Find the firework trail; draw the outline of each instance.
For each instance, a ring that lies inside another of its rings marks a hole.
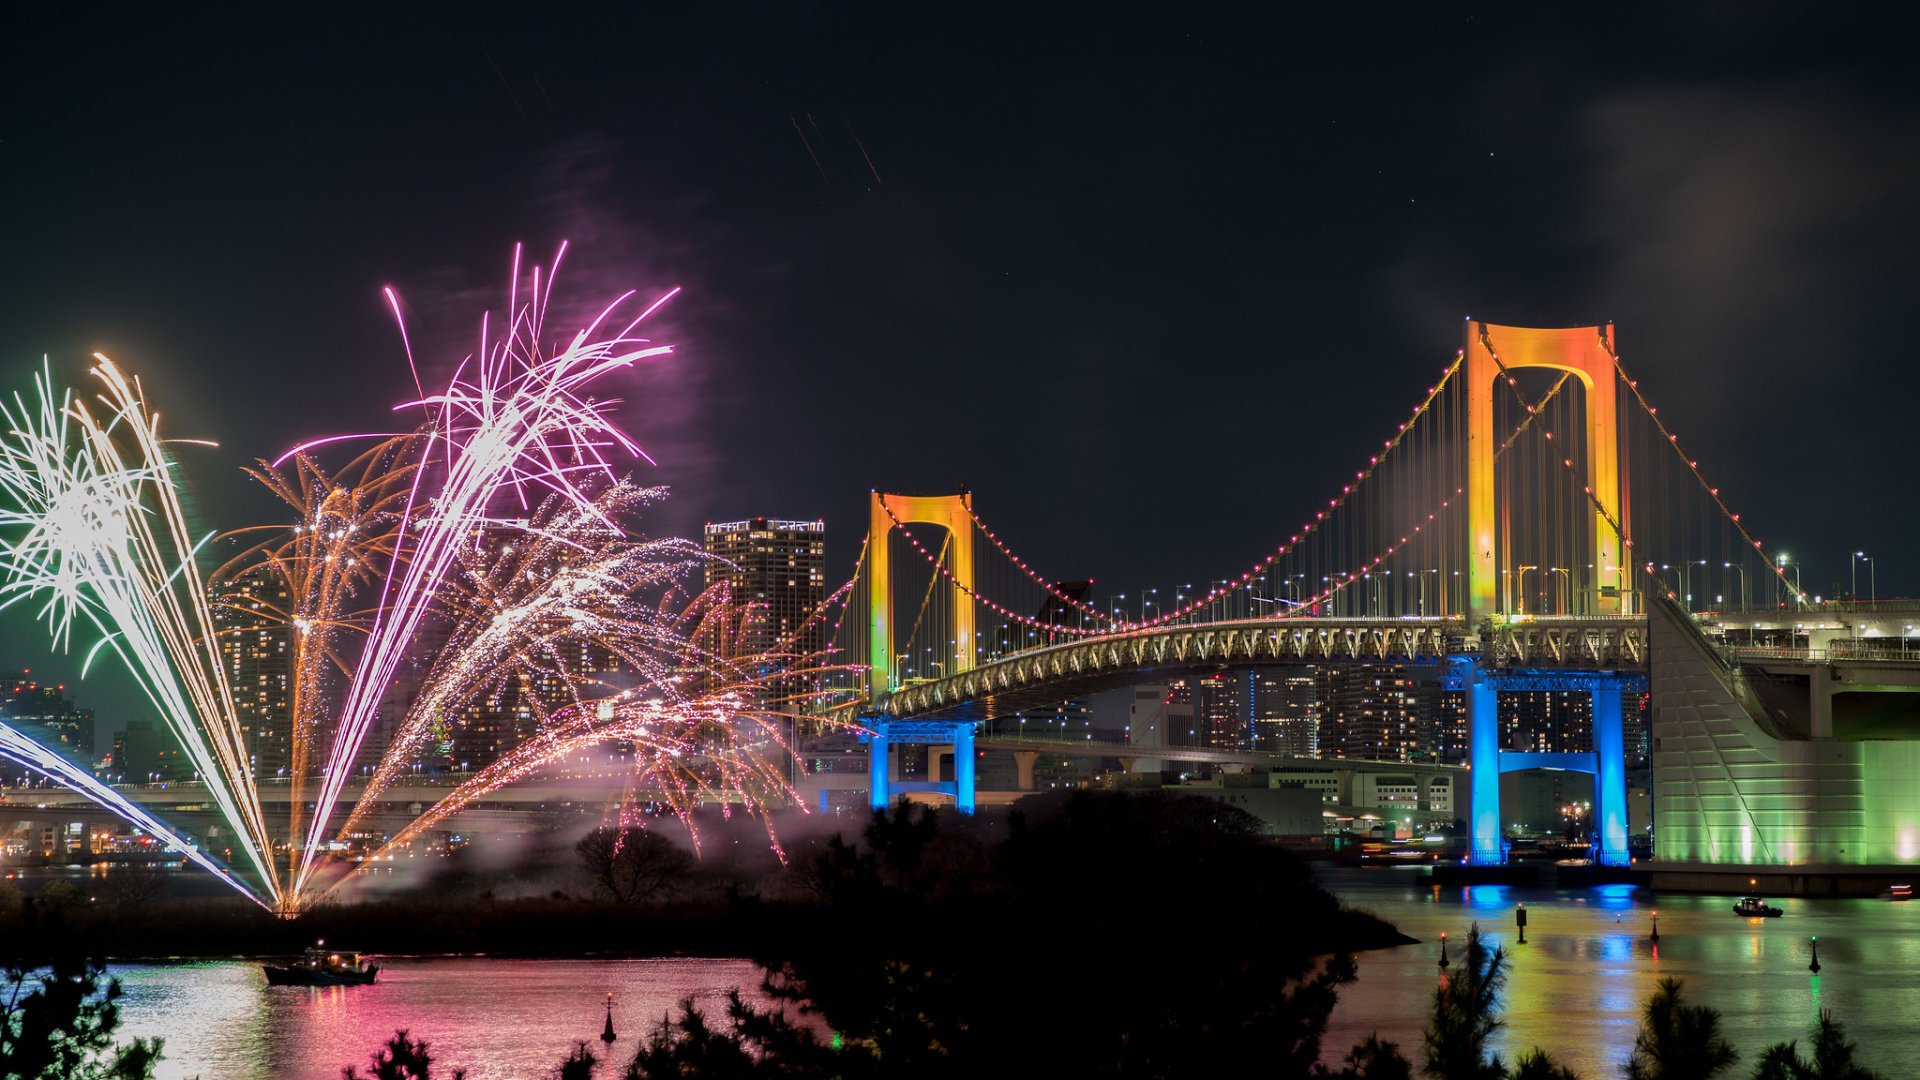
[[[455,374],[447,390],[400,406],[429,410],[424,458],[440,476],[433,499],[423,498],[424,469],[415,472],[395,544],[397,564],[388,577],[366,645],[346,693],[292,890],[297,896],[311,873],[344,785],[373,722],[383,692],[456,565],[461,550],[480,529],[509,523],[493,516],[503,499],[551,495],[591,513],[593,502],[583,485],[612,476],[607,453],[645,458],[638,445],[610,419],[613,401],[582,396],[595,380],[610,372],[672,351],[633,335],[634,329],[675,293],[670,292],[626,322],[616,321],[634,294],[624,293],[555,353],[541,345],[552,277],[535,266],[526,303],[519,300],[519,256],[516,252],[505,333],[496,337],[484,318],[478,350]]]
[[[111,360],[97,353],[91,375],[102,384],[100,417],[70,392],[55,394],[50,374],[42,369],[32,404],[15,394],[12,406],[0,405],[8,431],[0,441],[0,492],[7,504],[0,512],[0,608],[37,596],[56,647],[67,647],[75,619],[97,628],[103,639],[87,660],[104,647],[119,656],[180,744],[274,902],[280,898],[279,882],[267,856],[270,844],[214,634],[205,590],[195,559],[200,546],[188,533],[173,467],[137,382],[129,381]],[[98,798],[97,785],[80,788]]]
[[[294,526],[258,526],[229,533],[224,539],[245,539],[265,531],[272,537],[241,552],[209,576],[216,586],[226,586],[227,597],[217,601],[229,619],[229,633],[239,635],[267,628],[292,628],[288,837],[299,836],[316,750],[333,719],[327,689],[352,666],[343,648],[349,635],[362,639],[371,619],[370,602],[394,556],[393,543],[410,488],[416,437],[400,436],[378,443],[336,474],[328,475],[313,457],[298,454],[284,472],[263,461],[245,471],[296,512]],[[278,583],[282,590],[239,588],[250,582]],[[286,597],[284,606],[271,602],[276,590]]]
[[[16,762],[55,782],[74,790],[154,835],[263,907],[271,906],[257,891],[150,814],[117,791],[100,782],[87,771],[7,725],[0,722],[0,756]]]

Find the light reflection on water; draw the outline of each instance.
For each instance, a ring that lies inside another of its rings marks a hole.
[[[1336,1061],[1359,1039],[1376,1030],[1416,1061],[1437,978],[1438,938],[1444,930],[1456,965],[1469,927],[1477,919],[1488,941],[1507,948],[1513,959],[1499,1048],[1507,1060],[1536,1044],[1585,1077],[1617,1076],[1630,1049],[1645,1001],[1664,975],[1684,980],[1686,1000],[1720,1010],[1723,1032],[1741,1055],[1740,1075],[1750,1071],[1762,1048],[1796,1038],[1803,1051],[1820,1007],[1832,1009],[1858,1043],[1863,1063],[1890,1076],[1908,1074],[1908,1063],[1920,1059],[1920,976],[1920,902],[1773,898],[1786,913],[1778,919],[1743,919],[1731,913],[1732,897],[1664,895],[1620,885],[1561,891],[1484,885],[1434,892],[1403,871],[1333,869],[1322,881],[1351,906],[1373,911],[1424,944],[1360,954],[1358,982],[1343,991],[1325,1043],[1327,1061]],[[1514,908],[1523,902],[1528,912],[1527,945],[1516,944]],[[1809,938],[1818,935],[1821,975],[1811,975]],[[1654,910],[1659,911],[1659,943],[1650,940]]]
[[[114,965],[125,989],[123,1035],[166,1037],[166,1056],[158,1073],[163,1080],[196,1077],[248,1080],[337,1080],[346,1064],[365,1066],[369,1055],[399,1027],[429,1041],[435,1061],[447,1070],[463,1066],[472,1080],[506,1080],[550,1075],[574,1041],[586,1040],[599,1056],[605,994],[612,990],[618,1035],[613,1054],[623,1069],[642,1036],[689,994],[711,1012],[733,986],[750,993],[759,985],[760,969],[749,961],[725,959],[588,960],[387,959],[374,986],[270,989],[257,962],[219,961],[169,965]]]

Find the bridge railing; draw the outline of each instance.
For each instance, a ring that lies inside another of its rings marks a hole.
[[[1920,663],[1920,647],[1909,646],[1904,640],[1898,645],[1883,645],[1873,639],[1843,639],[1830,642],[1827,648],[1795,648],[1727,646],[1721,651],[1731,660],[1743,662],[1792,661],[1815,663],[1838,661],[1867,661]]]

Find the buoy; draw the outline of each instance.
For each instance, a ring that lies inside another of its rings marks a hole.
[[[1443,931],[1440,936],[1441,938],[1441,953],[1438,963],[1438,967],[1444,970],[1449,967],[1450,963],[1447,952],[1447,935]]]
[[[1657,943],[1660,938],[1657,921],[1658,915],[1657,910],[1652,912],[1652,931],[1650,937],[1651,941]]]
[[[601,1038],[604,1043],[610,1046],[617,1038],[611,1017],[611,1010],[612,992],[608,992],[606,1003],[606,1019]]]
[[[1812,947],[1812,960],[1809,966],[1809,970],[1816,974],[1822,969],[1818,959],[1817,946],[1817,936],[1810,936],[1810,943]]]

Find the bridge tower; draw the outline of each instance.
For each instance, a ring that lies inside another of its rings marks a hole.
[[[1593,611],[1602,615],[1631,613],[1632,577],[1617,524],[1624,525],[1612,325],[1551,329],[1511,327],[1469,320],[1465,332],[1469,565],[1468,624],[1474,628],[1510,613],[1499,610],[1498,521],[1495,499],[1495,390],[1507,370],[1543,367],[1569,373],[1580,380],[1585,390],[1586,489],[1591,498],[1595,573],[1589,583]],[[1600,864],[1627,864],[1622,687],[1616,680],[1602,677],[1585,681],[1593,702],[1593,755],[1564,755],[1582,762],[1543,762],[1540,755],[1502,753],[1499,743],[1498,688],[1523,689],[1511,675],[1495,676],[1475,664],[1460,673],[1467,704],[1471,782],[1472,861],[1478,865],[1502,862],[1499,781],[1501,772],[1538,767],[1569,767],[1593,773]]]
[[[875,710],[867,737],[870,757],[870,806],[884,810],[893,791],[928,790],[951,794],[962,814],[974,812],[973,725],[968,721],[917,721],[905,724],[884,712],[888,696],[895,687],[895,649],[889,538],[895,525],[930,524],[946,529],[952,540],[948,562],[951,618],[948,629],[954,650],[947,676],[971,669],[975,652],[973,527],[969,492],[940,496],[909,496],[876,492],[872,493],[867,553],[869,580],[869,640],[868,703]],[[902,784],[891,779],[892,746],[903,743],[928,744],[930,755],[938,755],[940,745],[952,745],[955,757],[955,780],[947,783]]]
[[[1594,505],[1607,511],[1591,510],[1595,573],[1588,586],[1596,592],[1594,611],[1601,614],[1629,614],[1633,578],[1614,521],[1624,525],[1615,376],[1612,324],[1564,329],[1540,329],[1502,326],[1469,320],[1465,332],[1468,534],[1470,538],[1468,625],[1477,625],[1497,612],[1501,568],[1496,563],[1498,525],[1495,485],[1495,461],[1499,440],[1495,432],[1494,395],[1504,369],[1545,368],[1571,373],[1585,389],[1587,467],[1586,484]]]

